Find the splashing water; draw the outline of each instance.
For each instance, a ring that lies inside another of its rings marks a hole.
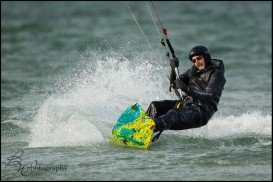
[[[60,146],[71,146],[82,145],[99,142],[103,141],[103,137],[99,130],[91,123],[88,121],[88,117],[83,113],[71,104],[71,102],[61,98],[54,99],[50,97],[43,105],[39,110],[36,119],[36,124],[32,128],[32,136],[31,141],[29,144],[30,147]]]
[[[153,61],[149,60],[149,56],[139,56],[130,61],[122,55],[116,55],[109,56],[109,51],[107,57],[102,54],[92,54],[92,59],[78,75],[72,79],[70,75],[68,80],[61,84],[65,89],[60,93],[49,98],[39,109],[31,129],[31,140],[29,144],[30,147],[61,146],[90,145],[108,140],[112,128],[122,111],[130,105],[136,102],[140,103],[145,110],[152,100],[176,99],[175,95],[168,92],[168,80],[163,78],[167,71],[155,65]],[[258,111],[237,116],[220,117],[217,115],[204,127],[183,131],[179,131],[175,133],[191,136],[197,136],[213,138],[214,137],[237,136],[251,133],[265,135],[271,135],[271,116],[263,116]]]
[[[159,70],[147,61],[140,58],[131,62],[123,57],[113,56],[97,57],[93,56],[92,61],[82,72],[79,76],[65,82],[65,87],[69,88],[57,95],[52,96],[47,100],[43,104],[39,109],[31,129],[31,140],[29,144],[30,147],[61,146],[87,145],[104,141],[109,135],[114,124],[122,111],[131,104],[138,102],[144,105],[160,97],[170,97],[160,90],[166,88],[167,81],[163,81],[161,73],[152,74]],[[136,66],[131,64],[139,63]]]

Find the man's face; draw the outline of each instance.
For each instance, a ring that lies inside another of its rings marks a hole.
[[[193,56],[192,59],[192,61],[197,69],[200,70],[204,69],[205,67],[205,60],[203,56],[201,55],[196,55],[198,56]]]

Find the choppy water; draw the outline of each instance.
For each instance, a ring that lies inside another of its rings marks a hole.
[[[175,93],[168,93],[168,75],[170,70],[168,61],[164,58],[165,50],[161,46],[148,9],[145,2],[130,2],[129,4],[156,52],[154,54],[145,42],[127,7],[125,2],[1,2],[1,180],[8,180],[272,180],[272,28],[272,2],[230,2],[155,2],[162,22],[169,30],[169,37],[180,60],[180,73],[192,66],[187,57],[188,50],[199,43],[210,48],[214,58],[224,59],[227,83],[220,102],[218,111],[207,125],[201,128],[182,131],[165,131],[158,141],[152,144],[148,150],[135,150],[112,145],[108,140],[112,127],[123,110],[137,101],[146,110],[151,100],[176,99]]]

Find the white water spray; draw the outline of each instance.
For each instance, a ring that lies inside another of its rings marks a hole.
[[[167,88],[168,80],[164,80],[162,75],[156,67],[148,62],[152,62],[139,57],[134,60],[129,61],[125,58],[116,54],[115,56],[93,57],[91,63],[85,66],[85,70],[75,78],[70,80],[65,83],[69,89],[60,94],[52,96],[42,104],[38,111],[31,128],[31,139],[29,145],[30,147],[63,146],[90,145],[96,143],[100,143],[108,140],[112,128],[122,111],[130,105],[136,102],[140,103],[145,109],[150,102],[159,98],[166,98],[170,97]],[[162,92],[165,88],[166,92]]]

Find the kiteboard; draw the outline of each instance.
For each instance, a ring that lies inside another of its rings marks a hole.
[[[110,142],[114,144],[143,149],[147,149],[148,148],[152,138],[153,132],[155,127],[155,123],[145,112],[137,102],[129,107],[125,110],[123,112],[118,119],[112,130],[112,132],[110,136]]]

